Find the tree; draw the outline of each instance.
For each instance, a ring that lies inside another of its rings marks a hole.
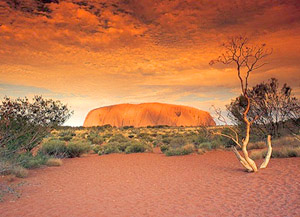
[[[67,105],[62,104],[60,101],[55,101],[51,99],[45,99],[40,96],[35,96],[30,103],[29,98],[20,99],[22,98],[12,99],[6,96],[0,105],[0,148],[6,152],[13,154],[22,151],[30,151],[39,144],[44,137],[55,127],[61,125],[71,116],[72,112]]]
[[[272,50],[266,48],[266,44],[256,45],[251,45],[248,38],[243,36],[237,36],[232,38],[225,43],[224,42],[223,47],[225,50],[217,59],[210,62],[210,65],[221,63],[227,65],[234,64],[236,68],[237,73],[240,83],[242,96],[245,98],[246,104],[242,113],[242,117],[244,122],[246,126],[246,130],[245,135],[242,141],[243,142],[239,142],[238,134],[234,128],[228,127],[233,133],[233,135],[220,133],[216,133],[216,134],[230,138],[234,143],[242,149],[243,156],[238,152],[234,145],[233,150],[236,156],[242,165],[250,172],[257,172],[257,167],[254,161],[248,156],[247,146],[249,142],[250,137],[250,133],[251,125],[261,116],[256,116],[252,119],[249,119],[248,114],[250,109],[251,103],[251,99],[249,96],[249,91],[248,87],[249,81],[249,77],[252,72],[260,68],[267,63],[261,61],[271,54]],[[267,155],[263,164],[259,167],[264,169],[267,165],[270,159],[272,151],[271,140],[271,135],[268,135],[267,139],[268,151]]]
[[[261,117],[254,121],[253,126],[258,129],[265,134],[269,134],[273,137],[280,137],[280,131],[282,131],[284,127],[290,130],[293,134],[297,135],[295,131],[299,130],[300,108],[300,104],[298,99],[292,95],[292,91],[291,87],[285,84],[280,89],[278,80],[275,78],[271,78],[267,83],[263,82],[258,84],[248,91],[248,95],[251,100],[252,104],[248,113],[248,118],[252,120],[257,116]],[[229,113],[228,115],[231,120],[235,123],[239,125],[244,126],[243,117],[243,112],[247,105],[245,97],[241,95],[234,99],[230,104],[226,106]]]

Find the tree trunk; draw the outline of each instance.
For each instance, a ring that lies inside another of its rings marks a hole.
[[[247,170],[248,172],[252,172],[253,170],[249,164],[247,162],[239,153],[235,147],[234,145],[233,147],[233,151],[240,162]]]
[[[246,136],[243,142],[242,147],[242,151],[244,155],[244,157],[246,161],[249,165],[252,168],[253,172],[257,172],[257,167],[255,163],[249,156],[247,150],[247,146],[249,142],[250,136],[250,130],[251,122],[248,120],[247,115],[249,111],[250,107],[250,100],[246,93],[244,95],[247,100],[247,106],[243,114],[243,118],[245,123],[246,123]]]
[[[266,168],[270,160],[272,152],[271,137],[271,135],[268,135],[267,140],[268,150],[267,154],[263,163],[261,164],[260,169],[265,168]]]

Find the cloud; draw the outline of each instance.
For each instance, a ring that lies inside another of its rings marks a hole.
[[[298,0],[285,1],[233,0],[224,1],[194,0],[87,0],[6,0],[0,2],[0,83],[23,87],[23,95],[47,91],[66,95],[64,99],[73,103],[80,114],[70,121],[79,125],[80,115],[84,115],[91,108],[115,103],[155,101],[186,104],[205,109],[214,101],[219,105],[225,105],[233,95],[238,95],[239,85],[234,66],[217,65],[213,67],[209,66],[209,61],[219,55],[221,51],[220,44],[229,37],[238,33],[250,35],[254,43],[266,43],[275,50],[267,60],[269,64],[252,74],[250,78],[250,86],[272,77],[276,77],[282,82],[286,82],[293,87],[299,87],[300,47],[296,46],[300,40],[300,5]],[[11,88],[6,94],[19,94]],[[53,97],[60,97],[54,93]]]

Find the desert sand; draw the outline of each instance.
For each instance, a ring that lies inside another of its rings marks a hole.
[[[83,126],[88,127],[95,126],[99,126],[103,125],[108,124],[119,127],[126,126],[143,127],[148,126],[163,125],[174,126],[215,126],[215,122],[209,113],[198,109],[186,106],[179,105],[175,105],[160,103],[142,103],[140,104],[122,104],[103,107],[90,111],[86,117]]]
[[[28,217],[45,216],[49,217],[102,216],[247,216],[285,216],[299,216],[300,210],[300,158],[278,159],[272,159],[267,169],[259,171],[257,174],[244,172],[240,165],[235,158],[233,152],[214,151],[203,155],[195,155],[175,157],[167,157],[162,154],[151,153],[137,154],[113,154],[104,156],[90,155],[84,157],[64,160],[64,165],[60,167],[54,167],[42,168],[30,171],[30,176],[25,179],[26,184],[21,187],[22,196],[18,199],[10,198],[0,204],[0,217]]]

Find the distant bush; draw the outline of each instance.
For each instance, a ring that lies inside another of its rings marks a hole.
[[[261,141],[257,141],[257,142],[252,143],[254,142],[252,142],[248,144],[247,148],[248,150],[257,149],[262,149],[266,148],[266,142]]]
[[[99,151],[102,150],[102,146],[98,145],[95,145],[91,146],[91,147],[94,152],[94,153],[98,154]]]
[[[210,142],[205,142],[198,145],[198,148],[205,150],[211,150],[219,148],[223,147],[222,146],[218,141],[214,141],[214,140]]]
[[[77,141],[73,141],[69,142],[66,148],[67,157],[72,158],[76,157],[80,157],[82,154],[87,153],[91,150],[91,148],[90,143],[89,143],[85,141],[80,141],[81,140]]]
[[[56,158],[62,158],[67,156],[67,151],[66,144],[64,141],[58,140],[50,140],[44,143],[43,143],[39,151],[40,152],[43,154],[55,157]]]
[[[130,145],[126,147],[125,152],[125,153],[129,154],[130,153],[137,153],[144,152],[151,149],[150,148],[149,146],[148,146],[144,143],[139,142],[135,141],[133,143],[132,141]]]
[[[121,134],[115,134],[117,135],[113,135],[109,140],[110,144],[112,142],[116,142],[120,143],[127,142],[130,140]]]
[[[173,138],[170,142],[170,147],[173,148],[177,148],[185,146],[187,143],[186,139],[183,137],[177,137]]]
[[[58,139],[65,141],[69,141],[74,137],[72,136],[67,135],[62,137],[61,137]]]
[[[120,152],[119,147],[118,149],[119,143],[117,142],[111,142],[105,145],[101,146],[101,148],[98,153],[100,155],[114,153],[118,153]]]
[[[300,157],[300,147],[283,147],[279,148],[274,148],[272,152],[271,158],[283,158],[296,157]],[[250,152],[250,157],[255,160],[265,158],[266,154],[267,154],[267,150],[255,150]]]
[[[61,159],[53,158],[51,158],[47,160],[46,165],[49,166],[61,166],[63,163]]]
[[[161,145],[160,148],[162,152],[163,152],[167,151],[170,147],[167,145]]]

